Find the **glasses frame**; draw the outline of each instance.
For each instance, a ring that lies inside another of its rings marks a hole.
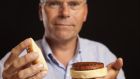
[[[59,2],[59,4],[60,5],[55,6],[51,6],[49,5],[49,1],[47,0],[40,0],[42,1],[41,4],[46,6],[47,8],[52,9],[57,9],[55,10],[62,9],[64,6],[65,8],[64,3],[65,2],[60,2],[58,1],[60,0],[55,0]],[[68,3],[67,1],[67,7],[69,7],[69,9],[76,10],[81,9],[87,2],[87,0],[82,0],[84,1],[80,3],[79,6],[70,6]]]

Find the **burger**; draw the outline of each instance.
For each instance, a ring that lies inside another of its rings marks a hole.
[[[72,79],[88,79],[101,78],[107,75],[107,69],[108,68],[104,67],[104,64],[100,62],[79,62],[72,64],[72,67],[70,71],[71,73]]]

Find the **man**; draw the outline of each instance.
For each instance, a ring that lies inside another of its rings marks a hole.
[[[25,40],[15,47],[0,61],[1,79],[53,79],[71,79],[70,73],[70,69],[73,63],[80,61],[82,62],[86,61],[90,61],[103,62],[108,69],[108,75],[101,79],[125,79],[123,72],[121,69],[123,65],[123,61],[122,58],[115,59],[117,58],[103,45],[97,42],[89,40],[79,37],[79,32],[81,29],[83,24],[86,20],[88,9],[87,5],[86,0],[41,0],[39,12],[40,12],[40,20],[44,22],[45,33],[43,39],[40,40],[36,42],[40,48],[41,48],[47,63],[48,67],[48,71],[40,71],[44,68],[42,64],[36,64],[32,65],[31,63],[36,59],[38,58],[38,54],[36,53],[30,53],[23,55],[25,49],[31,44],[31,40],[30,38]]]

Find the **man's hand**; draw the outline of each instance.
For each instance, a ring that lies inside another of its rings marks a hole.
[[[103,78],[95,78],[98,79],[117,79],[117,75],[118,75],[120,69],[122,68],[123,64],[123,59],[122,58],[118,58],[115,62],[112,63],[107,66],[108,70],[108,72],[107,76],[106,76]]]
[[[31,43],[31,40],[30,39],[26,39],[14,48],[11,50],[11,54],[7,60],[6,61],[4,65],[3,79],[42,79],[46,74],[48,72],[43,70],[44,66],[43,64],[32,64],[34,60],[35,61],[38,57],[38,53],[29,53],[24,56],[19,58],[19,56],[23,50],[27,48]]]

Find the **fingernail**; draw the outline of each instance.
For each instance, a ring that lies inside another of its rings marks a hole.
[[[38,53],[34,52],[33,51],[33,56],[36,57],[38,57]]]
[[[45,66],[42,64],[38,64],[38,67],[42,67],[41,68]]]
[[[44,73],[42,75],[43,77],[47,75],[48,72],[46,71],[41,72]]]

